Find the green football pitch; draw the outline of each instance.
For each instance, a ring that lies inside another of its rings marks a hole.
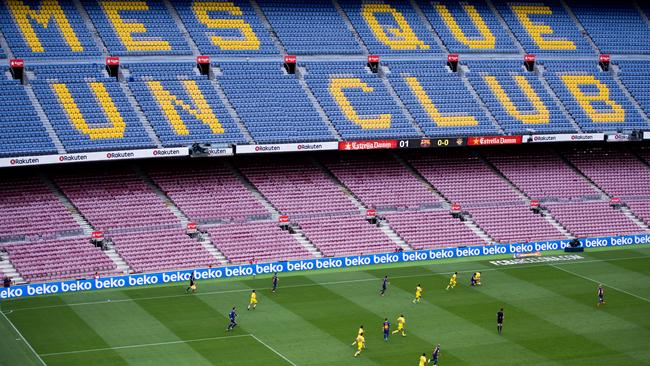
[[[197,294],[184,294],[185,284],[102,291],[3,301],[0,319],[0,365],[7,365],[271,365],[416,365],[423,351],[429,358],[434,344],[441,343],[440,365],[650,365],[650,246],[639,247],[588,251],[579,260],[497,266],[489,262],[498,258],[459,259],[393,266],[382,266],[344,270],[281,274],[278,292],[270,293],[270,277],[198,282]],[[406,317],[407,337],[393,335],[384,343],[381,326],[385,316],[395,325],[400,313]],[[361,324],[366,330],[367,349],[355,359],[352,343]],[[232,306],[237,306],[239,327],[227,334],[227,314]],[[503,336],[496,332],[496,311],[504,307],[505,317]],[[259,305],[255,311],[246,311],[251,288],[258,292]],[[482,287],[469,287],[469,278],[472,271],[482,271]],[[597,308],[597,283],[604,283],[606,305]],[[460,272],[458,284],[454,290],[444,290],[453,271]],[[386,297],[378,296],[383,275],[391,277]],[[414,289],[420,283],[424,290],[422,303],[413,305]]]

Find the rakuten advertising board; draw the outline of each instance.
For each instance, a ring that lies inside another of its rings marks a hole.
[[[560,142],[583,141],[604,141],[605,135],[604,133],[594,133],[590,134],[589,133],[585,134],[555,134],[537,135],[533,135],[523,136],[523,143],[543,143]]]
[[[324,151],[329,150],[338,150],[338,142],[307,142],[305,143],[277,144],[245,145],[237,145],[235,148],[235,153],[238,154],[271,153],[292,152]]]
[[[163,148],[159,149],[125,150],[120,151],[98,152],[46,155],[26,157],[0,158],[0,167],[8,167],[37,165],[56,164],[78,162],[135,159],[173,157],[187,156],[189,152],[187,148]]]
[[[453,258],[472,257],[496,255],[511,255],[563,249],[571,245],[569,240],[552,241],[449,248],[366,255],[291,261],[228,266],[224,267],[145,274],[137,274],[104,278],[21,285],[0,289],[0,300],[39,295],[66,293],[95,290],[173,283],[189,281],[190,276],[193,272],[196,280],[231,278],[263,274],[282,273],[326,269],[332,269],[382,264],[414,262]],[[650,244],[650,234],[642,234],[628,236],[580,239],[582,246],[586,248],[622,246],[646,244]]]

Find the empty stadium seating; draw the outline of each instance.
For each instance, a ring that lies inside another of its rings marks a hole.
[[[497,242],[504,243],[524,242],[565,239],[566,237],[548,221],[538,214],[533,213],[531,209],[525,205],[521,204],[517,205],[512,204],[488,207],[478,207],[469,209],[472,219]]]
[[[526,0],[514,2],[501,1],[495,2],[495,6],[519,42],[527,53],[550,55],[594,55],[595,51],[589,43],[586,35],[581,34],[579,27],[563,7],[559,0]]]
[[[222,75],[218,77],[220,83],[236,111],[255,141],[259,143],[274,143],[308,141],[331,141],[336,139],[329,130],[318,114],[294,75],[286,74],[281,63],[234,63],[219,64]],[[256,82],[247,82],[246,78],[252,78]]]
[[[41,0],[37,1],[15,0],[8,0],[0,5],[0,29],[13,53],[16,57],[28,59],[35,58],[53,58],[72,59],[78,57],[95,57],[100,55],[100,51],[87,26],[75,6],[73,0]]]
[[[414,249],[416,250],[457,246],[482,245],[486,242],[477,236],[471,229],[458,219],[453,218],[448,210],[439,210],[435,211],[406,212],[396,213],[390,213],[384,215],[392,229]]]
[[[192,220],[198,223],[207,223],[223,221],[231,221],[244,222],[252,219],[265,218],[270,218],[270,214],[224,164],[218,163],[197,162],[192,164],[173,165],[167,164],[160,164],[152,167],[149,171],[149,175],[174,203]]]
[[[567,109],[583,131],[588,132],[611,131],[628,131],[638,129],[647,130],[650,126],[644,118],[633,105],[616,82],[611,72],[602,72],[595,61],[544,61],[544,67],[548,70],[543,75]]]
[[[650,83],[650,61],[635,61],[625,60],[616,62],[618,64],[620,72],[619,72],[618,76],[632,96],[645,112],[646,116],[650,116],[650,92],[648,92],[647,87]]]
[[[3,92],[0,96],[0,156],[20,156],[36,154],[44,154],[57,152],[54,145],[28,97],[24,87],[20,85],[18,80],[0,80],[0,88]]]
[[[460,2],[452,0],[446,0],[434,2],[420,0],[416,1],[448,50],[455,53],[461,52],[466,53],[517,53],[518,49],[510,36],[500,23],[497,17],[490,8],[485,0],[475,0]]]
[[[110,235],[115,247],[115,251],[121,256],[134,272],[148,272],[177,269],[200,268],[206,268],[222,264],[196,241],[190,238],[180,229],[159,229],[146,231],[114,233]]]
[[[68,211],[41,178],[32,174],[20,174],[4,172],[0,178],[0,223],[0,242],[13,240],[34,239],[44,238],[49,239],[55,238],[60,235],[78,235],[82,233],[82,229],[75,221]]]
[[[427,54],[442,53],[432,34],[407,0],[391,0],[372,2],[360,0],[350,0],[339,3],[370,53],[380,55]]]
[[[261,262],[291,259],[302,259],[314,257],[286,231],[281,229],[276,222],[250,222],[250,223],[221,225],[207,228],[214,244],[231,263],[248,263],[252,261]]]
[[[321,54],[361,54],[362,51],[353,34],[347,27],[343,19],[337,12],[332,1],[326,0],[309,1],[293,0],[272,0],[259,3],[279,39],[286,50],[288,54],[300,55]]]
[[[139,227],[140,228],[149,228],[153,231],[157,227],[180,226],[179,221],[163,203],[161,199],[148,187],[144,181],[128,168],[102,170],[98,169],[88,169],[82,175],[72,170],[54,174],[53,179],[75,206],[94,228],[107,232],[119,232],[119,229]]]
[[[608,202],[595,201],[593,202],[587,202],[568,204],[553,204],[547,206],[551,214],[570,232],[575,236],[580,238],[585,237],[596,237],[638,234],[646,231],[637,225],[627,217],[620,211],[609,206]]]
[[[196,0],[192,1],[178,0],[173,0],[172,3],[178,13],[191,37],[198,47],[202,54],[217,55],[259,55],[278,54],[279,50],[274,45],[267,30],[262,24],[251,4],[248,0],[236,0],[227,2],[219,1]]]
[[[114,56],[119,55],[190,55],[191,51],[186,39],[181,33],[162,1],[156,0],[126,1],[120,2],[105,0],[80,0],[83,5],[104,43],[109,53]]]
[[[154,147],[154,143],[150,139],[123,91],[115,79],[109,78],[101,65],[92,64],[33,66],[35,77],[31,82],[41,105],[68,152],[107,150]]]
[[[53,239],[28,243],[22,243],[6,245],[3,248],[8,254],[13,265],[22,278],[28,282],[44,282],[56,280],[87,278],[92,278],[96,273],[101,276],[117,274],[115,263],[99,249],[91,245],[88,238]]]
[[[505,132],[509,134],[551,133],[577,132],[562,112],[560,107],[545,88],[537,75],[525,70],[521,61],[491,61],[472,61],[468,62],[470,69],[468,77],[475,89]]]
[[[587,2],[575,0],[569,0],[568,3],[578,19],[601,52],[606,54],[615,53],[650,54],[650,45],[647,41],[650,37],[650,25],[642,18],[633,1],[623,0],[612,2],[599,0],[592,2]],[[608,11],[603,11],[604,7]]]
[[[321,105],[340,134],[345,139],[389,138],[398,138],[419,137],[418,133],[391,96],[387,88],[377,74],[373,74],[360,62],[311,62],[303,65],[307,72],[305,79]]]
[[[325,163],[329,170],[368,207],[383,210],[413,209],[440,206],[440,203],[432,193],[428,191],[424,184],[420,182],[403,166],[396,160],[390,156],[385,155],[379,156],[373,156],[369,154],[357,154],[349,156],[325,158]]]
[[[385,64],[390,70],[388,77],[397,94],[426,135],[430,137],[437,137],[469,135],[491,135],[500,133],[464,84],[460,76],[454,73],[441,62],[422,61],[416,62],[391,62]]]
[[[246,143],[245,138],[224,106],[213,86],[206,76],[200,76],[195,63],[170,63],[168,64],[135,64],[127,66],[130,76],[133,80],[129,85],[144,112],[164,146],[187,146],[195,142],[210,143]]]

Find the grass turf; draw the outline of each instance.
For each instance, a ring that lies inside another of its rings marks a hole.
[[[13,300],[1,303],[4,316],[0,316],[0,365],[218,365],[415,365],[424,351],[429,358],[433,345],[441,343],[440,365],[633,365],[650,364],[650,246],[623,249],[589,250],[580,261],[498,267],[483,258],[305,273],[281,274],[278,293],[270,293],[270,277],[198,282],[199,292],[190,296],[184,293],[185,284],[101,291]],[[383,342],[381,326],[385,316],[395,325],[400,312],[407,318],[407,337],[392,335],[388,343]],[[355,360],[351,344],[361,323],[365,326],[367,349]],[[232,305],[238,306],[240,327],[226,334],[227,314]],[[596,308],[596,282],[605,283],[607,305]],[[259,304],[256,311],[246,311],[250,289],[257,289]],[[496,311],[505,307],[504,335],[496,334]],[[470,272],[482,270],[483,287],[468,287]],[[456,289],[444,291],[452,271],[461,272]],[[386,297],[377,294],[384,274],[391,278]],[[416,284],[424,288],[423,303],[412,304]]]

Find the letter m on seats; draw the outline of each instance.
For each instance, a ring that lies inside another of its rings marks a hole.
[[[63,38],[73,52],[83,52],[84,50],[72,27],[58,1],[54,0],[42,0],[40,3],[40,9],[36,10],[27,5],[21,0],[7,0],[7,5],[23,35],[27,44],[34,53],[43,53],[45,50],[33,26],[39,25],[43,28],[47,29],[51,26],[53,22],[57,24]]]

